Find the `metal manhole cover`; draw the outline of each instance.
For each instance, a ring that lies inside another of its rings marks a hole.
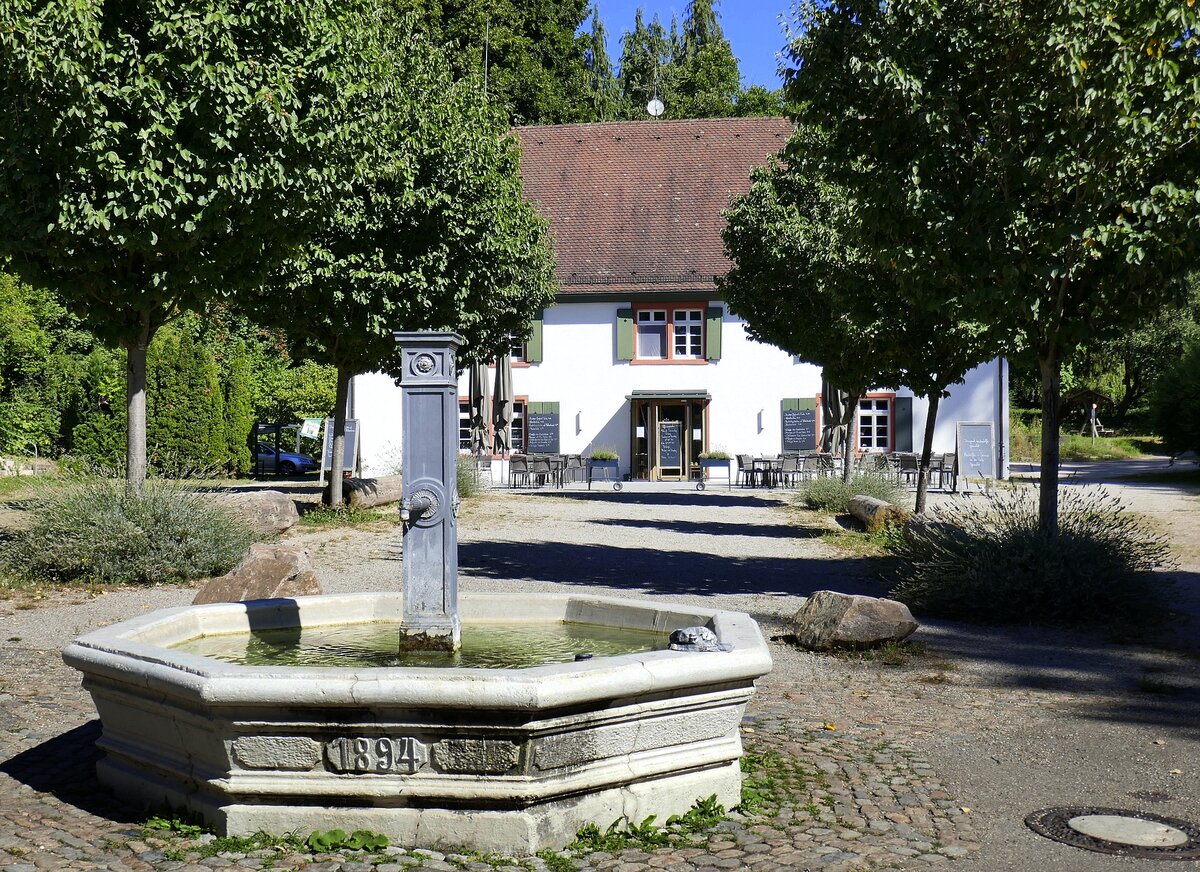
[[[1048,809],[1032,813],[1025,820],[1026,825],[1038,834],[1059,842],[1090,851],[1134,858],[1169,860],[1200,860],[1200,827],[1185,821],[1133,810],[1090,807],[1064,807]]]

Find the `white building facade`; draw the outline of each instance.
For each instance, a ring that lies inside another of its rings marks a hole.
[[[749,186],[749,172],[781,147],[791,129],[783,119],[724,119],[707,121],[592,124],[521,129],[526,192],[550,220],[555,237],[561,288],[557,305],[543,312],[529,341],[514,347],[513,381],[516,395],[513,452],[582,454],[605,448],[620,455],[620,474],[635,480],[682,480],[698,476],[697,456],[706,449],[759,456],[816,449],[821,434],[821,369],[749,337],[744,324],[717,295],[714,277],[729,268],[720,247],[721,209]],[[1005,361],[998,360],[975,369],[940,405],[933,441],[935,452],[955,452],[959,423],[989,424],[992,434],[993,469],[1004,475],[1007,464],[1007,374]],[[919,451],[924,437],[927,401],[904,388],[880,387],[861,400],[853,445],[865,452]],[[353,392],[365,476],[393,472],[400,449],[400,391],[390,377],[379,373],[356,377]],[[469,448],[466,373],[460,384],[463,449]]]

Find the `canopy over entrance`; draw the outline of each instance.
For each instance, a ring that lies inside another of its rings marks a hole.
[[[700,473],[696,462],[699,454],[707,448],[708,417],[707,410],[712,397],[705,389],[689,390],[636,390],[626,397],[630,401],[632,478],[647,480],[686,480]]]

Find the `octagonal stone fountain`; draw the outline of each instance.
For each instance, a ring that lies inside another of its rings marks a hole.
[[[530,853],[567,844],[581,825],[683,813],[699,799],[713,795],[728,808],[740,801],[740,721],[756,679],[771,669],[770,657],[755,621],[741,613],[576,594],[457,594],[456,468],[457,434],[456,336],[447,334],[396,334],[404,352],[404,538],[403,593],[353,594],[211,605],[165,610],[93,632],[66,648],[64,660],[82,672],[103,724],[98,778],[127,801],[191,811],[229,835],[360,828],[384,833],[402,845],[462,845],[482,851]],[[607,628],[606,633],[646,636],[632,653],[549,662],[524,668],[403,666],[405,650],[452,652],[459,647],[463,627],[486,634],[503,623],[532,628]],[[333,666],[232,662],[195,652],[197,642],[305,636],[360,625],[395,626],[396,666]],[[665,634],[684,626],[710,629],[724,651],[670,650]]]

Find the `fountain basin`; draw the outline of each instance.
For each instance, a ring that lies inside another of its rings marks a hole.
[[[476,594],[459,596],[459,614],[465,623],[492,620],[563,621],[666,632],[684,626],[708,626],[732,650],[708,654],[663,650],[517,669],[360,668],[233,665],[168,647],[198,636],[268,629],[396,620],[403,614],[400,594],[356,594],[200,606],[161,611],[93,632],[66,648],[63,659],[82,672],[103,724],[98,778],[128,801],[192,811],[229,835],[368,829],[408,846],[466,846],[482,851],[530,853],[567,844],[582,824],[683,813],[698,799],[713,795],[728,808],[740,801],[740,722],[755,679],[769,671],[772,662],[756,623],[745,614],[641,601],[572,595]]]

